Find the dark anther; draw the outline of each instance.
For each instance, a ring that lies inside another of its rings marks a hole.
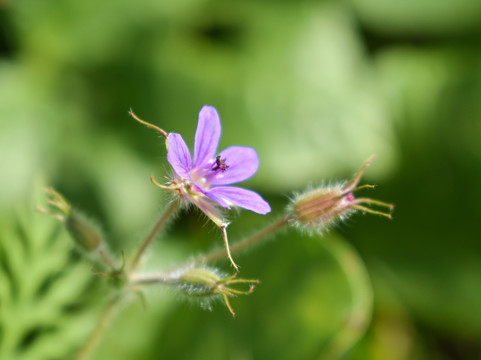
[[[224,172],[230,167],[225,162],[226,159],[222,159],[220,155],[218,155],[215,160],[216,160],[212,170],[213,171],[222,170],[220,171]]]

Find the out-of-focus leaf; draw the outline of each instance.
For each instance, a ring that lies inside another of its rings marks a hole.
[[[434,35],[457,34],[475,29],[479,29],[479,25],[481,20],[481,4],[479,1],[467,0],[447,0],[443,1],[431,0],[410,0],[400,1],[378,0],[351,0],[363,22],[370,28],[385,35],[390,34],[421,35]]]
[[[393,47],[379,53],[377,60],[377,68],[402,142],[409,142],[410,150],[415,152],[424,147],[442,146],[460,161],[468,161],[472,158],[481,159],[481,146],[479,140],[481,133],[480,119],[481,115],[481,105],[477,97],[481,89],[481,72],[477,65],[481,60],[481,52],[477,46],[447,46],[425,48]]]
[[[93,284],[90,266],[73,256],[71,241],[54,219],[43,214],[33,212],[33,201],[28,208],[18,212],[12,221],[2,223],[0,230],[0,325],[1,329],[0,346],[0,358],[5,359],[63,359],[70,356],[80,346],[95,323],[95,307],[94,302],[95,292],[91,292],[90,298],[83,295]]]
[[[286,184],[296,187],[346,168],[355,168],[373,153],[381,155],[377,173],[384,171],[395,164],[395,143],[389,113],[385,107],[373,70],[367,62],[360,38],[356,35],[353,21],[340,5],[303,3],[294,5],[238,5],[230,11],[222,7],[212,14],[207,7],[201,11],[206,15],[193,17],[189,28],[181,25],[174,27],[157,54],[159,62],[163,62],[163,67],[186,77],[197,91],[212,93],[209,98],[219,98],[216,92],[222,92],[224,97],[241,98],[242,103],[232,105],[220,99],[220,113],[225,122],[222,144],[236,143],[245,136],[258,149],[261,160],[261,169],[252,182],[259,186],[268,183],[270,189],[286,190]],[[220,40],[194,33],[192,29],[232,29],[232,44],[227,46]],[[183,114],[184,110],[171,109],[173,113]],[[192,118],[190,128],[192,133],[195,122]]]
[[[425,326],[453,336],[464,336],[466,340],[477,336],[481,330],[481,312],[477,303],[481,302],[481,255],[481,246],[478,235],[479,204],[481,197],[478,185],[481,181],[480,154],[480,130],[481,108],[479,100],[481,73],[477,64],[481,58],[479,50],[462,45],[430,48],[393,47],[380,52],[377,57],[379,73],[386,90],[398,131],[403,160],[401,169],[391,182],[384,184],[385,197],[390,199],[396,206],[393,220],[390,224],[380,223],[375,219],[367,219],[354,228],[360,249],[372,271],[389,286],[415,319]],[[374,230],[379,236],[374,239],[370,235]]]

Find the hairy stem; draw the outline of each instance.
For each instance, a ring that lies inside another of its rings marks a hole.
[[[161,284],[174,284],[179,281],[179,277],[175,276],[171,273],[155,272],[157,273],[137,274],[131,274],[128,281],[132,284],[138,285]]]
[[[120,301],[120,296],[118,296],[109,303],[107,307],[104,311],[92,333],[78,353],[74,360],[84,360],[88,359],[92,352],[95,348],[99,342],[103,334],[113,317],[117,312]]]
[[[155,238],[156,236],[175,212],[178,209],[179,205],[177,201],[172,201],[167,208],[163,213],[146,238],[139,249],[137,251],[133,259],[130,267],[131,271],[135,270],[139,266],[142,256],[146,250]]]
[[[212,263],[217,261],[226,259],[227,252],[226,248],[221,250],[218,250],[206,255],[201,256],[180,266],[175,267],[169,271],[146,274],[138,274],[132,273],[129,277],[130,284],[140,284],[144,285],[155,284],[169,284],[176,283],[178,279],[179,270],[190,266],[208,263]],[[286,215],[272,223],[263,229],[256,233],[236,243],[230,247],[230,252],[235,253],[239,252],[255,244],[265,240],[288,224],[292,219],[291,215]]]
[[[237,242],[230,247],[230,253],[233,254],[241,251],[251,246],[264,240],[278,231],[288,224],[291,220],[291,215],[289,214],[282,217],[258,232],[242,240]],[[213,252],[209,254],[194,259],[193,264],[196,265],[204,263],[212,263],[225,258],[227,254],[227,249],[222,249]]]

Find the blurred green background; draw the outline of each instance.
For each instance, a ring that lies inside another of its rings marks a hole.
[[[230,227],[231,242],[249,234],[281,215],[292,193],[311,185],[350,177],[372,153],[378,155],[363,180],[380,185],[372,196],[396,204],[394,220],[358,215],[322,238],[302,235],[291,230],[253,251],[236,257],[243,277],[262,280],[252,295],[231,300],[238,316],[234,320],[220,302],[211,313],[183,300],[166,288],[150,288],[146,310],[135,300],[127,304],[106,333],[93,359],[321,359],[329,342],[345,324],[351,300],[349,284],[330,248],[329,241],[341,241],[351,245],[365,262],[374,290],[373,320],[364,338],[344,356],[349,359],[481,359],[481,243],[479,234],[481,190],[481,2],[476,0],[437,0],[255,1],[185,0],[174,1],[70,0],[64,1],[0,0],[0,358],[5,359],[62,359],[71,357],[87,336],[109,294],[105,282],[91,274],[91,268],[73,250],[73,244],[55,220],[32,211],[42,200],[40,185],[53,185],[81,210],[101,223],[114,253],[130,252],[148,231],[167,198],[148,181],[152,173],[160,180],[168,170],[163,142],[154,132],[129,119],[128,110],[168,131],[180,132],[192,148],[198,110],[206,103],[217,107],[224,127],[220,148],[236,144],[256,147],[262,163],[259,172],[244,185],[261,193],[272,204],[273,212],[265,217],[242,211]],[[163,269],[220,244],[219,233],[196,212],[183,213],[151,250],[146,268]]]

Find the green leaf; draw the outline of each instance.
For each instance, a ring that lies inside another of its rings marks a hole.
[[[92,301],[97,299],[92,287],[95,283],[89,265],[73,252],[73,243],[56,219],[34,211],[32,205],[17,212],[8,219],[3,219],[0,225],[0,325],[1,332],[0,341],[0,359],[67,359],[83,342],[95,321],[95,314],[92,310],[97,308]]]

